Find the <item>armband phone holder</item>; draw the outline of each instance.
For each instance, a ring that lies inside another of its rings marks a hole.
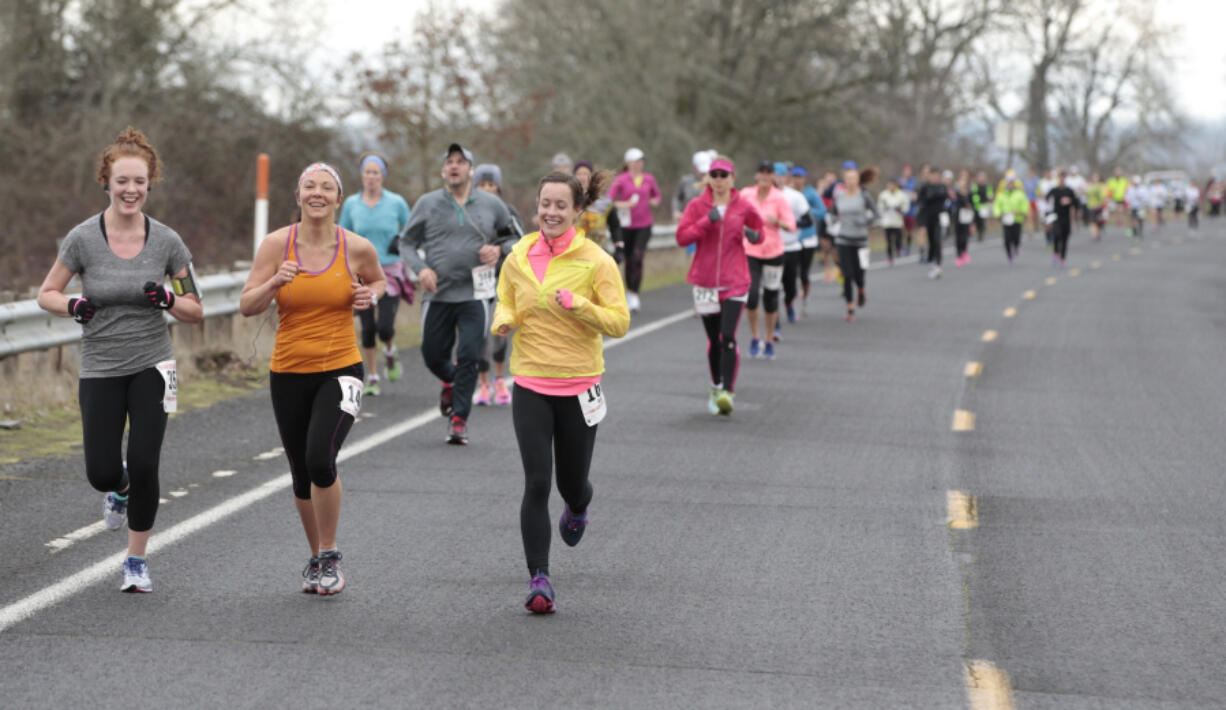
[[[187,276],[180,278],[170,278],[170,284],[172,289],[176,296],[182,296],[186,294],[194,295],[198,298],[200,297],[193,265],[189,264]]]

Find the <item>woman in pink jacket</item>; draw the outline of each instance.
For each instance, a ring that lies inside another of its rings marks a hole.
[[[713,160],[709,169],[707,189],[687,205],[676,231],[676,241],[680,246],[697,245],[687,280],[693,286],[695,308],[701,316],[708,340],[707,357],[712,384],[708,404],[710,414],[729,415],[733,409],[734,387],[740,358],[735,338],[741,314],[750,291],[751,281],[744,242],[756,243],[760,241],[763,222],[756,209],[734,189],[734,164],[728,159],[721,156]]]
[[[796,231],[795,217],[782,191],[774,185],[774,163],[763,160],[758,166],[755,177],[756,184],[742,189],[739,197],[746,199],[759,213],[763,221],[761,242],[745,246],[751,279],[747,303],[748,317],[751,333],[750,357],[775,359],[774,342],[768,337],[764,349],[760,334],[758,312],[759,291],[763,292],[761,298],[765,313],[765,332],[769,336],[773,335],[778,315],[779,295],[782,284],[784,249],[780,228]]]
[[[640,289],[642,281],[644,257],[651,237],[653,222],[652,210],[661,203],[662,194],[654,177],[644,171],[644,152],[637,148],[630,148],[624,155],[626,169],[614,179],[609,194],[616,208],[627,213],[629,218],[620,220],[625,246],[625,277],[628,306],[631,312],[636,312],[641,308]]]

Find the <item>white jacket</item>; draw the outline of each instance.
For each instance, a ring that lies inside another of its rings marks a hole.
[[[881,213],[881,227],[886,228],[901,228],[903,224],[903,215],[910,209],[911,199],[904,190],[887,190],[882,191],[878,196],[878,206]]]

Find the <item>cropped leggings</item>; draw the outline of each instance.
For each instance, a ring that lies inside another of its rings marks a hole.
[[[783,254],[771,259],[761,259],[754,257],[748,257],[748,263],[751,281],[746,308],[751,311],[758,310],[759,296],[765,312],[769,314],[778,312],[780,288],[764,288],[763,269],[770,266],[782,267],[784,263]]]
[[[552,479],[555,475],[559,493],[573,513],[585,513],[593,495],[589,474],[597,428],[587,426],[577,396],[556,396],[544,395],[516,384],[512,401],[512,417],[525,475],[525,486],[520,515],[522,538],[529,574],[548,573],[552,525],[548,508]]]
[[[167,422],[163,404],[165,382],[156,368],[149,368],[133,375],[80,379],[78,391],[82,417],[85,466],[88,480],[95,489],[104,492],[118,492],[128,487],[128,527],[135,532],[146,532],[153,528],[159,501],[159,458]],[[122,447],[125,423],[129,426],[126,474]]]
[[[386,344],[390,345],[395,335],[395,322],[400,299],[396,297],[388,296],[378,299],[376,308],[369,308],[357,311],[361,326],[361,339],[362,347],[367,349],[376,347],[376,338]]]
[[[311,484],[328,489],[337,479],[336,457],[354,422],[354,417],[341,409],[342,390],[337,377],[348,376],[363,380],[363,365],[358,364],[330,371],[315,373],[286,373],[270,372],[270,393],[277,426],[291,469],[293,491],[296,498],[308,501],[311,497]]]
[[[702,321],[708,340],[707,356],[711,381],[714,386],[721,386],[730,393],[734,392],[735,379],[739,368],[740,358],[735,336],[745,304],[744,297],[722,300],[720,313],[702,314]]]

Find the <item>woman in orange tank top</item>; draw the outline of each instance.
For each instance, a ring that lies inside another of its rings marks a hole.
[[[364,372],[353,323],[353,310],[369,309],[384,292],[386,281],[374,246],[367,240],[335,225],[335,214],[341,203],[342,188],[339,176],[328,164],[316,163],[302,171],[295,194],[303,220],[269,234],[260,246],[239,303],[244,316],[259,315],[276,301],[279,320],[270,371],[270,393],[280,436],[290,464],[295,501],[312,555],[303,572],[302,591],[324,595],[337,594],[345,587],[336,540],[342,489],[336,470],[336,456],[359,411]]]

